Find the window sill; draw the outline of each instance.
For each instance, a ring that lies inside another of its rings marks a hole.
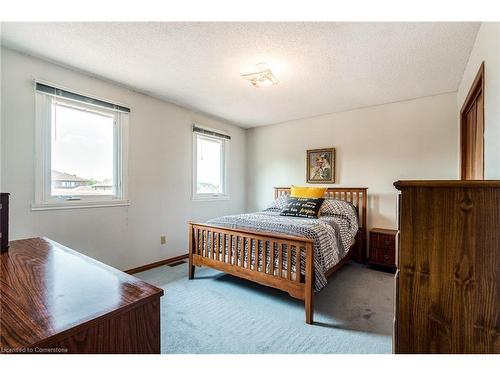
[[[227,195],[211,195],[201,196],[203,195],[192,196],[192,201],[229,201],[230,199],[231,198]]]
[[[67,201],[59,202],[43,203],[31,204],[31,210],[33,211],[52,210],[71,209],[91,208],[100,207],[106,207],[129,206],[130,202],[127,200],[121,200],[111,201],[106,201]]]

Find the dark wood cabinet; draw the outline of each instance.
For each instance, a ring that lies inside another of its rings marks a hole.
[[[399,353],[500,353],[500,181],[399,181],[394,184],[400,191],[400,230],[397,260],[394,335],[394,352]]]
[[[383,266],[394,270],[396,267],[396,244],[397,230],[384,229],[380,228],[374,228],[370,230],[370,241],[369,260],[369,264],[374,265]]]
[[[9,251],[1,254],[0,291],[0,353],[160,353],[160,298],[163,294],[163,290],[81,254],[46,238],[33,238],[11,242]]]
[[[0,193],[0,252],[4,252],[8,250],[9,244],[9,193]]]

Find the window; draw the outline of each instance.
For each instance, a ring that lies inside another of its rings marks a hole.
[[[195,125],[193,128],[193,152],[194,156],[193,171],[193,199],[198,200],[220,200],[229,198],[227,182],[227,168],[229,143],[230,137],[224,134],[204,128],[201,128]]]
[[[127,160],[128,108],[123,107],[36,82],[36,174],[35,199],[32,209],[43,209],[121,205],[128,204],[126,192]]]

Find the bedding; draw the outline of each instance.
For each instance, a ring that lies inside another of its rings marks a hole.
[[[290,195],[291,197],[302,198],[320,198],[324,197],[324,195],[327,189],[326,187],[300,187],[292,185],[290,189]]]
[[[320,215],[349,215],[351,221],[357,221],[357,214],[355,206],[351,202],[335,199],[325,199],[321,207],[320,211]],[[290,195],[286,194],[283,194],[273,201],[264,211],[278,212],[283,210],[286,206]]]
[[[284,209],[288,200],[289,195],[286,195],[284,194],[275,199],[264,211],[280,211]]]
[[[303,198],[289,197],[287,203],[285,207],[280,213],[281,216],[303,217],[308,218],[318,218],[320,214],[320,210],[323,204],[324,198]]]
[[[314,241],[314,266],[315,272],[314,289],[315,293],[323,288],[327,283],[325,272],[337,264],[347,253],[350,247],[354,242],[358,227],[358,217],[354,206],[347,205],[343,207],[335,206],[334,214],[322,215],[318,219],[280,216],[280,210],[273,205],[264,211],[246,214],[224,216],[212,219],[206,223],[229,228],[250,229],[262,232],[271,232],[309,238]],[[300,269],[297,269],[296,257],[292,256],[291,263],[291,271],[305,275],[304,262],[300,263]],[[255,260],[255,242],[253,242],[251,251],[248,253],[248,242],[245,248],[243,261],[247,262],[247,253]],[[265,264],[262,259],[262,242],[258,241],[258,257],[260,268]],[[235,251],[234,246],[238,247],[236,250],[240,255],[242,251],[240,242],[233,246],[231,253],[234,258]],[[265,266],[269,270],[270,262],[270,252],[268,248]],[[288,261],[284,253],[283,266],[285,270],[288,266]],[[277,267],[277,257],[275,257],[275,270]],[[224,247],[218,251],[224,251]],[[277,200],[282,202],[281,197]],[[226,241],[226,250],[228,245]],[[287,197],[285,196],[284,203]]]
[[[355,206],[351,202],[335,199],[325,199],[321,207],[320,212],[321,215],[334,215],[332,216],[338,215],[342,216],[344,215],[348,215],[352,216],[353,214],[357,219],[357,214]],[[355,220],[352,218],[351,216],[351,220]]]

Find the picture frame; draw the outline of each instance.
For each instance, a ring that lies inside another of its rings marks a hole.
[[[323,148],[321,149],[315,149],[307,150],[306,155],[306,183],[335,183],[335,148]]]

